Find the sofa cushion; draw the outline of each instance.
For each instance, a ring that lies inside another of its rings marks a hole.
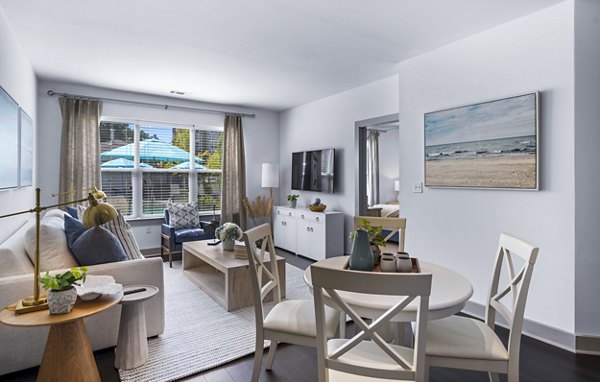
[[[198,228],[186,228],[182,229],[175,230],[175,242],[180,243],[186,242],[190,241],[201,240],[208,238],[206,233],[202,229]]]
[[[0,277],[11,276],[16,275],[23,274],[27,273],[23,268],[17,259],[12,251],[6,248],[0,248]]]
[[[69,249],[63,227],[65,220],[57,215],[46,215],[40,222],[40,271],[69,268],[77,266],[77,262],[73,257]],[[35,224],[27,230],[25,237],[25,249],[32,262],[34,262],[36,241],[35,236]],[[61,212],[64,217],[64,212]]]
[[[190,204],[169,204],[167,208],[169,216],[169,225],[173,226],[175,229],[188,228],[195,228],[199,226],[200,219],[199,218],[199,213],[197,209],[194,205]]]
[[[80,235],[73,243],[71,247],[73,254],[78,261],[79,265],[86,266],[127,260],[127,256],[121,244],[116,236],[106,229],[101,227],[95,227],[87,230]]]

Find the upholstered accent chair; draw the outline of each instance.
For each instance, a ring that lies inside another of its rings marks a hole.
[[[170,218],[168,209],[164,209],[164,220],[161,226],[161,257],[164,256],[165,251],[167,252],[169,260],[170,267],[172,267],[172,259],[173,253],[178,253],[182,251],[182,244],[185,242],[202,240],[206,240],[214,238],[214,232],[220,223],[216,221],[209,222],[205,221],[200,221],[199,226],[190,228],[177,228],[174,226],[170,225]]]

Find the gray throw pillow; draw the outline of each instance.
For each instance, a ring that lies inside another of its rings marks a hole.
[[[109,231],[101,227],[95,227],[87,230],[80,235],[72,244],[71,249],[79,265],[86,266],[119,261],[123,261],[127,260],[127,256],[121,244],[116,236]]]
[[[126,221],[120,211],[118,211],[118,216],[108,223],[101,225],[115,235],[119,240],[129,260],[144,258],[135,239],[130,225]]]

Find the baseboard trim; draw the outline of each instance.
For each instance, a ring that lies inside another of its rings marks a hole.
[[[588,336],[576,336],[575,334],[531,320],[525,319],[523,326],[523,334],[551,345],[575,353],[600,355],[600,337]],[[465,307],[464,312],[473,316],[483,319],[485,314],[485,306],[469,301]],[[500,326],[507,327],[501,321]]]
[[[155,257],[160,256],[160,248],[151,248],[147,249],[142,249],[140,250],[143,256],[146,257]]]

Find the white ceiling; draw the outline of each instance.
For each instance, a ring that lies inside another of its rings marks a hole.
[[[166,96],[173,90],[191,92],[190,98],[203,101],[281,110],[302,104],[395,74],[398,62],[555,4],[564,0],[255,0],[0,0],[0,4],[40,79],[57,80]]]

